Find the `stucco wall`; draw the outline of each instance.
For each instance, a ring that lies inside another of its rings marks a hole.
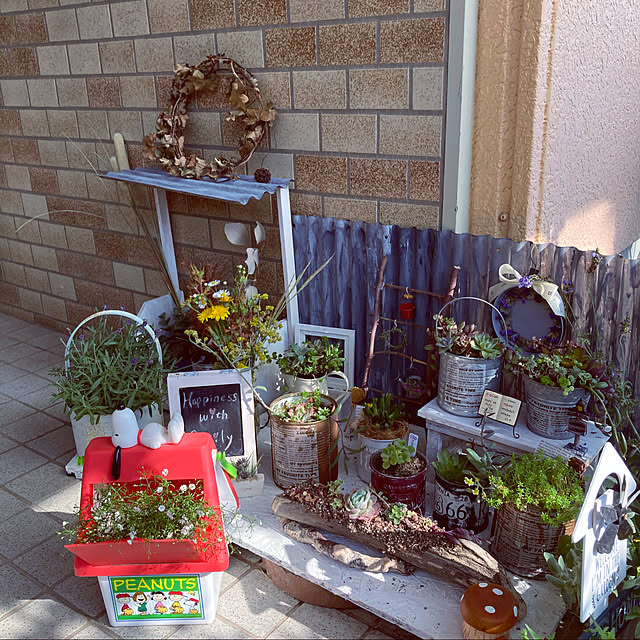
[[[584,248],[599,247],[605,254],[620,251],[640,235],[640,88],[640,14],[632,4],[618,0],[606,3],[575,0],[511,0],[504,2],[489,0],[480,4],[471,204],[471,231]]]

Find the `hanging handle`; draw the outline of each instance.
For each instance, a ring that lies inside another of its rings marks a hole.
[[[437,339],[439,337],[438,324],[438,320],[446,308],[456,302],[463,300],[473,300],[481,302],[489,306],[498,313],[504,329],[504,339],[503,341],[508,348],[509,346],[506,321],[503,315],[496,306],[484,299],[472,296],[461,296],[463,297],[458,297],[451,300],[444,305],[437,314],[435,330],[435,335]]]

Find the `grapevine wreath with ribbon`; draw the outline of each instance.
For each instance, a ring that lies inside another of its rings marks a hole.
[[[156,121],[156,131],[145,136],[145,157],[158,161],[170,175],[199,179],[207,177],[217,180],[227,180],[233,177],[234,169],[248,161],[265,137],[276,116],[276,111],[270,103],[263,104],[257,80],[253,75],[233,59],[223,55],[211,55],[194,67],[188,64],[176,65],[167,113],[160,113]],[[239,157],[235,159],[216,157],[210,163],[194,154],[186,155],[184,145],[184,134],[188,121],[187,105],[191,97],[202,90],[217,91],[222,89],[232,110],[226,116],[226,120],[240,123],[245,128],[237,149]],[[258,169],[255,180],[269,182],[268,170]]]

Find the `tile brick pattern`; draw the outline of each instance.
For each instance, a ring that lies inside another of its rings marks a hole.
[[[276,176],[292,178],[292,213],[421,227],[438,226],[441,200],[448,4],[441,0],[244,0],[6,0],[0,3],[0,311],[63,331],[103,304],[135,310],[146,300],[165,292],[156,260],[130,207],[128,189],[95,174],[110,170],[114,132],[125,136],[131,166],[142,165],[142,135],[153,130],[158,112],[166,108],[175,63],[197,63],[210,53],[228,53],[256,74],[265,100],[272,101],[281,115],[268,140],[243,171],[265,166]],[[184,290],[190,261],[212,263],[226,280],[243,260],[245,251],[224,241],[224,222],[261,220],[270,239],[278,239],[276,206],[273,197],[244,207],[173,194],[169,197],[179,274]],[[192,118],[186,139],[192,150],[207,157],[234,154],[239,129],[225,120],[227,102],[220,92],[200,95],[189,107]],[[278,240],[262,250],[258,286],[272,295],[281,293]],[[135,193],[136,202],[153,218],[152,193]]]

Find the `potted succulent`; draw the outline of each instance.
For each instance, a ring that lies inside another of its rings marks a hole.
[[[408,430],[406,419],[405,405],[401,403],[396,403],[390,393],[374,398],[371,402],[365,403],[361,417],[356,428],[359,439],[358,474],[361,480],[368,484],[371,478],[370,458],[376,452],[381,450],[398,438],[402,439],[406,437]]]
[[[286,488],[309,478],[324,483],[337,479],[338,467],[335,463],[337,457],[338,425],[335,416],[338,407],[334,399],[317,391],[288,393],[274,400],[269,407],[271,430],[271,446],[274,482],[281,488]]]
[[[527,427],[533,432],[546,438],[561,439],[573,436],[569,431],[570,412],[584,399],[585,406],[590,398],[600,401],[600,405],[605,406],[604,394],[613,388],[613,376],[611,367],[591,356],[585,348],[573,342],[564,346],[551,349],[539,344],[539,352],[528,357],[517,360],[515,366],[523,375],[527,415]]]
[[[67,472],[82,478],[82,461],[87,444],[95,437],[111,435],[111,414],[122,405],[135,412],[141,428],[150,421],[162,421],[162,405],[164,397],[164,381],[169,369],[163,366],[162,350],[153,329],[142,319],[123,310],[104,310],[88,317],[81,322],[71,334],[66,346],[64,367],[51,369],[57,389],[53,396],[54,400],[62,400],[70,415],[77,455],[67,464]]]
[[[409,510],[424,513],[425,489],[425,479],[427,468],[426,458],[422,454],[416,453],[414,447],[408,445],[404,440],[397,439],[380,451],[373,454],[371,458],[371,485],[375,491],[382,493],[390,502],[405,504]]]
[[[456,415],[465,416],[477,416],[483,393],[487,389],[498,391],[505,347],[504,343],[499,339],[477,330],[474,324],[456,323],[454,319],[440,315],[435,315],[436,323],[435,341],[439,354],[440,360],[437,401],[441,408]]]
[[[239,498],[262,495],[264,484],[264,474],[258,472],[259,464],[261,459],[261,455],[256,462],[252,457],[241,457],[232,461],[233,466],[236,468],[237,474],[236,478],[232,480],[234,487]]]
[[[476,499],[469,489],[468,480],[473,479],[485,485],[490,472],[496,472],[507,460],[507,456],[483,449],[480,453],[469,447],[465,452],[452,452],[443,447],[437,454],[437,459],[432,464],[435,470],[434,518],[444,529],[451,530],[458,527],[478,533],[487,528],[489,517],[489,509],[487,504]]]
[[[544,552],[555,552],[561,534],[570,532],[584,498],[582,481],[578,473],[565,461],[560,458],[547,458],[539,451],[534,454],[512,455],[511,462],[496,473],[490,471],[485,484],[475,480],[468,481],[472,491],[488,504],[496,509],[495,533],[492,542],[491,551],[505,568],[520,576],[535,577],[543,573],[546,566]]]
[[[73,541],[65,547],[91,565],[112,565],[116,557],[121,564],[158,563],[184,561],[205,561],[219,553],[227,553],[220,510],[209,505],[205,498],[201,480],[185,481],[174,481],[167,478],[164,471],[160,474],[151,474],[141,469],[137,483],[104,483],[94,490],[92,504],[76,510],[77,524],[63,523],[62,537]]]
[[[341,370],[344,363],[344,359],[341,348],[337,345],[332,345],[328,337],[324,336],[314,341],[307,340],[300,344],[291,344],[280,356],[274,355],[289,391],[313,391],[318,390],[323,394],[328,394],[327,376],[334,375],[342,377],[346,382],[349,389],[349,381]]]

